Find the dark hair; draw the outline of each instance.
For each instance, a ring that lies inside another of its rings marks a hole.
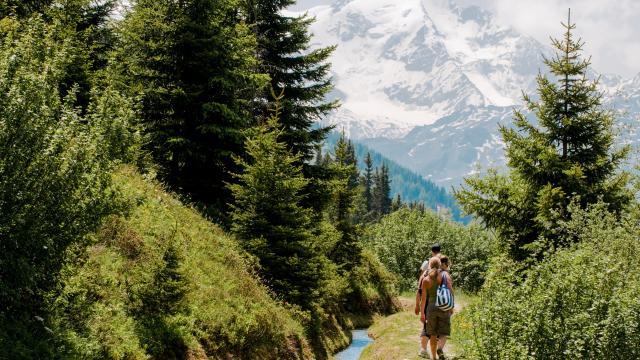
[[[449,266],[449,258],[445,255],[444,255],[440,257],[441,265],[444,265]]]
[[[439,253],[441,251],[441,247],[439,243],[434,243],[436,244],[432,245],[431,250],[432,252]]]

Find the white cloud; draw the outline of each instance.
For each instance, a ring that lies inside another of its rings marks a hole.
[[[501,23],[512,26],[516,29],[532,36],[545,44],[549,44],[549,35],[558,38],[564,34],[560,22],[566,22],[568,9],[571,8],[571,20],[578,25],[574,33],[585,41],[584,55],[592,55],[592,62],[595,69],[600,72],[620,74],[626,76],[633,76],[640,72],[640,24],[637,20],[640,15],[640,2],[636,0],[540,0],[533,1],[495,0],[460,0],[461,3],[473,3],[493,11]]]
[[[291,7],[291,10],[296,11],[300,11],[305,10],[318,5],[330,4],[336,1],[334,0],[299,0],[296,4]]]
[[[585,40],[584,55],[591,55],[594,69],[600,72],[617,74],[629,77],[640,73],[640,20],[640,1],[636,0],[452,0],[462,5],[471,4],[478,5],[495,13],[498,21],[521,32],[532,36],[546,45],[550,45],[549,36],[559,38],[564,34],[560,22],[566,22],[568,9],[571,8],[572,19],[577,25],[575,34]],[[316,5],[332,3],[338,0],[299,0],[295,10],[304,10]]]

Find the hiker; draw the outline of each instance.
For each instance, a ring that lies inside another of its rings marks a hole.
[[[441,247],[439,243],[434,243],[431,248],[431,257],[427,260],[422,263],[420,270],[421,270],[419,279],[418,284],[418,288],[416,292],[415,314],[420,316],[421,307],[426,307],[427,303],[422,303],[421,294],[422,296],[422,285],[423,277],[430,270],[429,263],[432,258],[441,256]],[[423,327],[420,336],[420,355],[427,355],[427,347],[429,335],[427,332],[426,324],[423,321]]]
[[[421,286],[422,290],[421,300],[421,304],[426,304],[427,306],[421,306],[421,320],[426,326],[426,331],[430,338],[429,341],[432,359],[439,359],[438,346],[438,336],[442,337],[450,335],[450,321],[451,311],[443,311],[435,306],[436,300],[437,288],[445,280],[449,287],[451,282],[447,274],[440,269],[441,265],[440,257],[432,257],[429,262],[430,271],[423,277]],[[421,352],[421,356],[427,355]]]
[[[440,268],[441,272],[444,277],[448,287],[452,295],[454,295],[453,284],[449,271],[450,267],[449,257],[443,254],[440,258],[441,264]],[[438,342],[437,351],[438,355],[442,357],[443,355],[443,350],[447,340],[447,335],[440,335],[438,338]],[[453,309],[449,311],[451,316],[453,313]]]

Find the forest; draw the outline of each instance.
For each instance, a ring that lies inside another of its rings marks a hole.
[[[312,48],[311,17],[284,12],[295,0],[136,0],[124,4],[114,0],[4,0],[0,8],[0,359],[327,359],[350,343],[350,330],[369,326],[380,318],[401,311],[400,294],[414,291],[420,265],[437,241],[453,260],[452,275],[456,287],[477,299],[463,314],[471,324],[460,351],[471,359],[640,359],[640,209],[637,197],[640,181],[623,167],[632,148],[616,142],[614,113],[602,106],[597,80],[588,78],[589,58],[582,55],[582,41],[573,36],[574,23],[567,22],[561,39],[551,41],[557,56],[544,60],[551,76],[539,74],[536,94],[525,95],[526,110],[514,109],[514,127],[501,127],[509,169],[471,176],[455,192],[456,203],[446,192],[408,174],[399,176],[391,165],[317,122],[341,104],[329,96],[332,86],[330,57],[334,47]]]

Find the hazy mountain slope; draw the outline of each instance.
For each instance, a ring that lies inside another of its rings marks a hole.
[[[404,202],[423,202],[427,207],[436,211],[440,208],[445,208],[449,209],[454,220],[459,221],[466,222],[470,219],[462,216],[461,211],[455,199],[447,189],[438,185],[419,174],[406,168],[378,152],[356,141],[354,141],[358,165],[362,172],[365,167],[364,160],[367,153],[371,154],[374,167],[380,167],[384,162],[389,168],[391,183],[391,194],[394,199],[399,194]],[[339,135],[333,132],[327,140],[327,145],[332,149]]]

